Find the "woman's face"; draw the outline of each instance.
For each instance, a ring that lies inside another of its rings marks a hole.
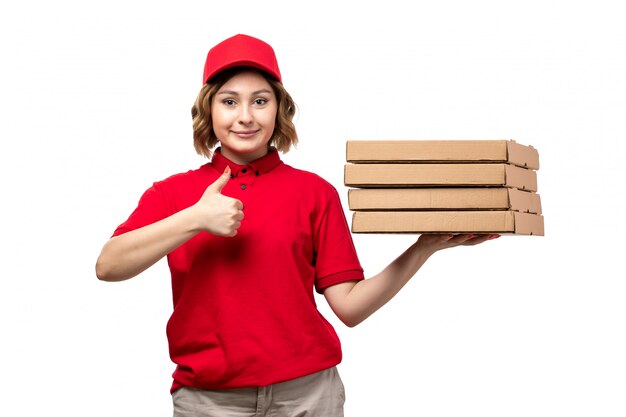
[[[263,76],[252,70],[245,70],[238,73],[228,80],[217,92],[212,100],[211,115],[214,132],[221,145],[221,152],[223,156],[240,165],[244,165],[265,155],[268,151],[268,143],[273,134],[274,130],[278,105],[275,94],[271,86]]]

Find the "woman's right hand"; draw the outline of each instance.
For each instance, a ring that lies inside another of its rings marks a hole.
[[[193,207],[200,230],[206,231],[219,236],[226,236],[230,237],[235,236],[244,216],[243,211],[244,206],[240,200],[222,195],[221,192],[230,179],[231,167],[227,167],[224,172],[217,180],[207,187],[204,193],[200,199]]]
[[[202,231],[206,231],[221,236],[235,236],[243,218],[243,204],[239,200],[222,195],[221,191],[230,179],[230,171],[228,167],[223,174],[215,182],[208,186],[200,199],[197,203],[166,218],[151,224],[111,238],[104,246],[96,264],[96,274],[99,279],[106,281],[119,281],[131,278],[140,273]]]

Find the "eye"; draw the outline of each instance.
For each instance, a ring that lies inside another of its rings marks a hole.
[[[230,106],[236,105],[235,104],[235,100],[231,99],[225,99],[222,101],[225,105]]]
[[[255,104],[259,105],[263,105],[267,103],[268,101],[267,99],[263,98],[258,98],[256,99],[255,100]]]

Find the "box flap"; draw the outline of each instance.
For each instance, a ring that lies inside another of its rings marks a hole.
[[[530,169],[537,170],[540,168],[538,151],[534,147],[521,145],[512,140],[507,142],[508,163]]]
[[[544,236],[544,219],[542,215],[529,214],[529,213],[514,212],[515,220],[515,233],[531,235]]]
[[[537,190],[537,175],[536,171],[512,165],[505,164],[506,180],[506,185],[512,187],[518,188],[524,190],[536,192]]]
[[[541,214],[541,207],[540,198],[539,194],[533,192],[518,190],[520,189],[511,188],[508,192],[509,202],[509,206],[513,211],[527,212],[537,214]]]

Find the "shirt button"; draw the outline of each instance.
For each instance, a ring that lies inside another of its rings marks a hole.
[[[243,172],[245,174],[247,171],[246,167],[245,169],[244,167],[242,170],[242,174]]]
[[[243,191],[244,190],[246,189],[246,185],[245,184],[241,184],[240,187]]]

